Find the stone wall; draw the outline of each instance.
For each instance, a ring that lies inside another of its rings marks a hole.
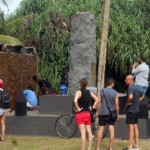
[[[1,77],[4,83],[4,89],[6,89],[7,90],[10,97],[11,103],[11,107],[14,108],[14,103],[18,95],[18,93],[22,91],[27,88],[28,84],[29,83],[33,83],[33,86],[36,88],[36,86],[33,82],[32,80],[32,76],[36,74],[37,74],[37,57],[34,53],[33,55],[29,54],[26,53],[26,54],[15,53],[16,49],[15,47],[13,48],[12,46],[12,51],[6,52],[1,51],[1,48],[0,51],[0,79]],[[9,49],[5,50],[8,51],[8,50]]]
[[[79,80],[85,76],[88,81],[89,86],[95,86],[96,82],[96,29],[94,16],[89,12],[82,12],[80,13],[75,14],[77,15],[72,16],[71,21],[71,28],[70,47],[70,55],[69,74],[69,94],[74,95],[75,91],[79,88]]]

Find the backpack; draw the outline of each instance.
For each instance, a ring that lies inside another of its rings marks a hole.
[[[0,89],[0,106],[1,108],[5,108],[6,109],[10,107],[10,102],[9,97],[5,90],[1,91]]]

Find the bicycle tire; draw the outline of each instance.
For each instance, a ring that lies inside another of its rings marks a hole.
[[[109,126],[105,125],[104,128],[103,135],[102,136],[102,140],[106,137],[107,131],[107,127]]]
[[[59,116],[56,120],[55,125],[55,130],[58,136],[62,138],[71,138],[75,135],[77,128],[77,126],[75,120],[75,116],[73,115],[63,115]]]
[[[98,133],[98,130],[99,126],[97,121],[96,121],[94,122],[93,122],[91,127],[92,131],[92,134],[95,135],[95,133],[93,132],[97,131]],[[102,137],[102,141],[104,139],[107,133],[107,124],[106,126],[105,124],[104,129]]]

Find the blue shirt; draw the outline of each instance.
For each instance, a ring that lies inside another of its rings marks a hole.
[[[61,84],[60,87],[61,92],[62,96],[63,94],[67,94],[67,86],[65,84]]]
[[[25,95],[27,102],[28,102],[34,107],[36,107],[38,103],[37,100],[36,94],[31,90],[27,89],[29,90],[26,90],[22,93]]]

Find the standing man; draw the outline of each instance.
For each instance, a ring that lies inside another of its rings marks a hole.
[[[135,85],[134,84],[134,77],[132,75],[128,75],[125,80],[126,85],[128,85],[127,94],[127,101],[125,105],[126,109],[126,123],[128,126],[128,134],[129,138],[128,136],[129,141],[128,143],[128,147],[123,149],[124,150],[139,150],[139,134],[138,127],[137,122],[138,124],[138,120],[139,104],[141,99],[142,101],[143,97],[142,91],[140,91],[138,87]]]
[[[104,132],[104,127],[107,123],[109,125],[110,139],[110,143],[109,150],[113,150],[114,139],[115,135],[114,130],[115,120],[110,117],[110,113],[108,109],[109,106],[110,110],[116,110],[117,114],[117,118],[119,119],[119,101],[117,91],[116,91],[113,89],[114,85],[114,79],[110,78],[108,78],[106,82],[107,87],[103,89],[100,93],[100,102],[97,111],[96,115],[99,115],[99,128],[97,138],[97,149],[95,150],[100,150],[100,145],[102,140],[103,130]],[[107,98],[107,103],[106,101]],[[108,108],[107,106],[108,103]]]
[[[144,96],[148,88],[148,84],[149,70],[150,70],[148,65],[146,64],[145,59],[143,56],[137,61],[139,62],[134,63],[133,67],[132,68],[132,73],[135,77],[135,85],[139,86],[137,87],[143,92]]]

